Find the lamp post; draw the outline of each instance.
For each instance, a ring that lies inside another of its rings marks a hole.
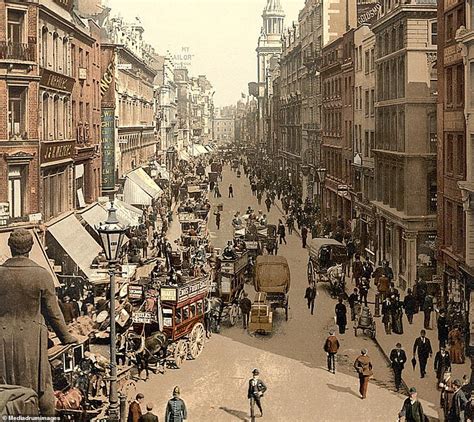
[[[320,189],[320,208],[321,220],[323,219],[324,203],[323,197],[324,188],[323,188],[327,173],[327,169],[325,168],[318,168],[317,167],[316,172],[318,176]]]
[[[108,211],[108,217],[106,222],[99,225],[95,228],[99,234],[102,245],[108,264],[108,271],[110,279],[110,366],[111,370],[110,379],[109,402],[109,420],[114,422],[119,421],[120,415],[120,408],[117,387],[116,343],[115,300],[115,276],[116,268],[126,227],[120,224],[116,215],[116,209],[111,201],[111,205]]]

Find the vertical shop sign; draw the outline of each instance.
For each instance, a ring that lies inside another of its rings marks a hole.
[[[107,190],[113,190],[115,186],[115,113],[114,108],[102,108],[101,117],[101,131],[102,153],[102,189]]]

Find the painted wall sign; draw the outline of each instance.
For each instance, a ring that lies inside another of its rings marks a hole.
[[[114,78],[114,59],[113,57],[100,81],[100,90],[101,96],[104,96],[105,94],[108,90]]]
[[[41,143],[41,164],[62,160],[72,158],[75,152],[74,141],[65,141],[61,142],[45,142]]]
[[[102,154],[102,188],[106,190],[113,190],[115,186],[115,108],[102,108],[101,115],[101,132]]]
[[[358,25],[369,24],[373,23],[373,22],[377,17],[378,13],[381,9],[381,4],[377,1],[367,3],[362,3],[357,5],[357,19]]]
[[[41,77],[40,84],[41,86],[68,92],[71,93],[74,86],[75,80],[74,78],[71,78],[61,74],[42,68],[41,71]]]

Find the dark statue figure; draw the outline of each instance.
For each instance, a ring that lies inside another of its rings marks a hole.
[[[12,231],[8,241],[12,256],[0,268],[0,384],[17,385],[33,389],[38,394],[40,411],[41,415],[52,417],[55,413],[55,402],[52,384],[51,370],[48,358],[48,330],[46,323],[54,330],[63,344],[77,343],[77,339],[69,334],[62,314],[60,310],[52,278],[48,271],[28,258],[33,245],[33,238],[31,233],[23,228]]]

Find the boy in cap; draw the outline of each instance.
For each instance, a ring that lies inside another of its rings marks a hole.
[[[186,421],[187,417],[187,412],[185,403],[180,397],[180,388],[176,385],[173,390],[173,396],[168,402],[165,415],[165,422],[182,422]]]
[[[409,397],[405,400],[402,408],[399,414],[400,421],[411,422],[424,422],[425,418],[421,403],[417,399],[417,393],[416,388],[413,387],[409,389]]]
[[[256,404],[260,412],[260,416],[263,416],[263,412],[261,404],[261,399],[266,391],[267,389],[266,385],[259,378],[259,370],[255,368],[252,372],[253,376],[249,381],[248,394],[248,399],[250,399],[251,418],[254,418],[254,405]]]

